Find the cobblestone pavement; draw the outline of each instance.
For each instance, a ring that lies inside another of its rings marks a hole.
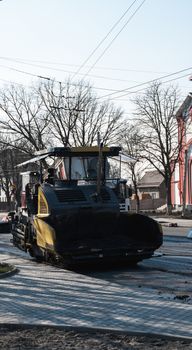
[[[122,284],[117,282],[113,279],[112,281],[83,273],[78,273],[40,264],[23,258],[22,253],[17,256],[1,251],[0,261],[8,262],[19,268],[19,272],[13,276],[6,278],[0,280],[0,323],[33,324],[66,325],[71,326],[116,329],[116,330],[135,331],[151,333],[166,334],[188,337],[192,337],[192,305],[184,303],[179,300],[167,300],[150,289],[149,291],[137,287],[133,285],[129,286],[129,282]]]

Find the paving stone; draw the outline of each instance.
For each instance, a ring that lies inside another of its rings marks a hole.
[[[42,324],[95,327],[135,331],[142,331],[150,333],[162,333],[183,336],[192,337],[192,305],[183,303],[178,300],[166,300],[152,291],[143,291],[142,289],[113,282],[104,279],[89,276],[85,274],[72,272],[41,264],[5,253],[0,255],[2,261],[9,260],[10,263],[15,265],[21,271],[16,275],[0,280],[0,298],[1,302],[0,307],[0,323]]]

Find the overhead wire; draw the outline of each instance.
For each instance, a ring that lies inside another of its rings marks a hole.
[[[109,91],[113,91],[112,93],[105,95],[97,97],[97,99],[104,99],[102,98],[109,100],[117,100],[118,98],[119,102],[121,98],[130,94],[136,93],[141,91],[145,89],[145,87],[141,89],[134,91],[127,91],[138,87],[147,85],[156,81],[159,81],[168,77],[179,74],[186,71],[192,70],[192,67],[190,67],[171,73],[170,73],[154,79],[128,87],[124,89],[119,90],[115,89],[110,89],[98,87],[94,87],[94,89]],[[60,83],[62,82],[46,76],[45,76],[33,73],[19,69],[3,65],[0,65],[0,67],[6,68],[17,72],[31,76],[38,78],[43,79],[50,81],[54,81]],[[177,77],[173,79],[162,82],[165,83],[180,79],[189,75],[190,74],[186,74],[179,77]],[[0,78],[0,80],[7,82],[24,86],[24,84],[19,83],[15,82],[11,82]],[[74,83],[69,83],[72,85],[77,86],[80,84]],[[124,92],[126,92],[125,93],[119,96],[114,96],[115,95]],[[109,97],[113,96],[112,98]]]
[[[4,65],[0,65],[0,67],[6,68],[20,73],[29,75],[34,77],[51,81],[54,81],[59,83],[61,82],[57,80],[46,76],[35,74],[22,70],[21,70],[11,67]],[[117,92],[119,91],[115,89],[106,88],[96,87],[92,87],[96,90],[110,91]],[[24,84],[10,81],[0,78],[0,81],[5,81],[3,82],[11,83],[19,85],[23,85],[24,87]],[[78,86],[81,84],[75,83],[70,83],[70,85],[74,86]],[[62,83],[65,84],[67,83]]]
[[[130,10],[132,7],[138,0],[134,0],[131,4],[126,10],[120,18],[115,23],[111,28],[107,34],[104,37],[98,44],[95,48],[89,55],[86,60],[85,60],[74,74],[72,77],[72,79],[78,74],[90,59],[100,47],[109,36],[116,27],[126,15]]]
[[[130,80],[125,79],[113,78],[104,76],[96,75],[88,75],[89,77],[93,77],[93,78],[109,80],[124,82],[129,82]],[[40,65],[36,65],[28,63],[22,63],[28,65],[35,67],[44,68],[51,70],[60,71],[65,72],[70,74],[71,72],[72,74],[74,73],[73,71],[69,71],[57,68],[45,67]],[[21,72],[25,73],[24,72],[24,71],[4,65],[0,64],[0,68],[1,67]],[[25,74],[31,75],[33,74],[28,72]],[[80,75],[84,75],[83,73],[81,74],[80,72]],[[135,82],[137,81],[133,81],[131,82]],[[0,58],[1,60],[1,56]],[[37,75],[36,73],[35,75]]]
[[[96,51],[114,29],[117,25],[124,17],[131,8],[136,2],[138,0],[134,0],[117,22],[116,22],[107,34],[101,41],[93,51],[86,61],[80,67],[78,71],[80,71],[82,67],[88,60]],[[134,12],[129,18],[124,25],[116,35],[111,41],[104,51],[99,57],[95,63],[95,64],[90,67],[89,70],[86,75],[88,75],[88,72],[92,70],[93,67],[104,54],[108,48],[112,45],[113,42],[122,31],[125,27],[130,21],[134,16],[146,0],[143,0],[142,2]],[[49,80],[53,80],[51,78],[39,75],[38,75],[21,70],[15,68],[3,66],[9,69],[32,76],[33,76]],[[113,90],[113,94],[114,93],[118,91]],[[2,66],[1,64],[0,66]],[[76,72],[75,74],[77,74]]]
[[[122,97],[126,96],[130,94],[135,94],[140,92],[146,90],[146,87],[144,87],[135,91],[131,91],[127,93],[126,94],[121,96]],[[162,82],[166,84],[166,83],[181,79],[188,76],[188,74],[184,74],[186,75],[183,75],[179,77],[167,80],[168,81]],[[118,99],[118,101],[127,101],[127,99],[123,99],[116,97],[111,98],[113,99],[108,99],[113,101]],[[159,79],[155,80],[158,81],[158,80]]]
[[[127,92],[125,94],[118,96],[112,98],[115,99],[123,97],[129,94],[129,90],[145,85],[167,78],[171,76],[179,74],[186,71],[192,70],[192,67],[191,67],[180,70],[169,74],[167,74],[158,78],[153,79],[136,85],[129,87],[125,89],[119,90],[118,94],[119,93]],[[115,92],[102,96],[98,97],[98,99],[105,98],[107,98],[115,95],[117,93]],[[174,78],[176,79],[172,79],[169,81],[175,80],[185,77],[183,75],[182,77]],[[188,74],[184,75],[187,76],[188,76]],[[166,82],[170,82],[168,81],[166,81]]]
[[[164,84],[177,80],[181,79],[188,76],[190,74],[184,74],[186,75],[182,75],[182,76],[167,80],[163,82]],[[129,94],[134,94],[142,91],[146,89],[145,87],[138,90],[129,92],[127,94],[123,95],[120,96],[122,97],[127,96]],[[115,97],[111,100],[115,100],[118,99],[118,101],[124,101],[122,100],[119,100],[117,96],[115,99]],[[159,79],[155,80],[158,81],[158,80]],[[125,101],[125,98],[124,100]]]
[[[11,70],[16,71],[20,73],[21,73],[32,76],[37,77],[41,77],[36,74],[33,74],[33,73],[17,69],[18,68],[15,68],[3,65],[0,64],[0,67],[7,68]]]
[[[0,81],[2,81],[6,83],[16,85],[25,86],[25,85],[21,83],[15,82],[1,78],[0,77]]]
[[[47,67],[47,65],[39,65],[33,64],[36,63],[42,63],[52,65],[59,65],[75,67],[79,67],[79,65],[60,62],[46,61],[38,60],[34,60],[23,58],[15,58],[3,56],[0,56],[1,61],[2,60],[6,60],[15,62],[23,64],[30,65],[36,67],[48,68],[54,70],[56,69],[52,67]],[[113,67],[105,66],[98,66],[94,69],[105,70],[119,71],[126,72],[124,71],[131,72],[139,73],[156,74],[165,74],[169,72],[156,71],[146,70],[141,70],[126,68]],[[62,70],[65,72],[69,72],[70,74],[70,71]],[[87,66],[87,68],[90,68],[90,66]],[[34,62],[34,63],[28,63],[30,62]],[[76,73],[74,72],[73,72],[71,73]]]
[[[126,96],[131,93],[136,93],[143,90],[142,89],[135,91],[127,91],[142,86],[172,76],[188,70],[192,69],[192,67],[183,70],[168,74],[136,85],[128,87],[129,88],[119,90],[115,89],[110,89],[98,87],[94,87],[94,89],[109,91],[112,91],[112,93],[102,96],[98,97],[98,99],[107,98],[113,96],[115,97],[109,99],[115,100],[120,98]],[[138,0],[134,0],[131,4],[122,15],[96,47],[75,73],[73,72],[69,72],[72,73],[77,74],[81,69],[88,61],[97,50],[112,32],[125,16],[131,8]],[[94,67],[98,61],[104,54],[106,51],[112,44],[117,37],[138,11],[146,0],[143,0],[126,22],[123,26],[111,41],[96,61],[89,69],[84,77],[88,75],[88,74]],[[10,67],[6,67],[11,70],[12,70],[35,77],[42,79],[57,81],[57,80],[51,78],[46,76],[34,74],[23,70]],[[184,75],[164,82],[165,83],[183,78],[188,75]],[[14,60],[14,59],[6,57],[0,57],[0,59]],[[15,59],[15,61],[20,62],[22,61],[22,64],[28,64],[19,59]],[[111,79],[113,78],[108,78],[101,76],[97,78],[107,79]],[[119,96],[114,96],[121,93],[125,93]],[[115,79],[113,80],[126,81],[119,79]],[[1,79],[0,80],[8,82],[7,80]],[[59,70],[57,67],[53,70]],[[17,83],[15,82],[15,84],[24,85]],[[40,66],[41,68],[46,68],[44,67]],[[48,69],[51,67],[45,67]],[[115,67],[113,70],[117,70]],[[131,70],[134,71],[136,70]],[[76,85],[78,84],[73,84]]]
[[[143,0],[141,3],[129,18],[123,26],[118,32],[115,36],[110,42],[104,50],[99,56],[95,62],[94,62],[86,73],[83,78],[85,78],[95,66],[98,62],[104,55],[109,48],[110,48],[113,43],[123,30],[130,22],[132,19],[143,5],[146,0]]]
[[[127,88],[122,90],[114,89],[99,87],[93,87],[94,89],[99,90],[111,91],[115,93],[117,92],[118,93],[131,89],[150,83],[157,80],[160,80],[173,74],[176,74],[186,70],[190,70],[192,68],[191,67],[184,70],[172,73],[167,74],[158,78],[144,82],[138,84]],[[41,75],[36,73],[32,73],[27,71],[4,65],[0,65],[0,67],[1,67],[15,71],[20,73],[29,75],[37,78],[46,79],[51,81],[57,81],[56,79]],[[122,79],[110,78],[102,76],[94,76],[93,74],[93,78],[94,77],[105,79],[121,81],[128,81],[130,80]],[[0,78],[0,80],[9,83],[11,83],[19,85],[24,85],[24,84],[16,82],[14,82]],[[10,58],[4,57],[0,57],[0,59],[10,60],[12,61],[19,62],[17,61],[19,60]],[[51,69],[53,68],[48,67],[34,64],[29,64],[30,65],[35,66],[33,67],[47,68]],[[73,73],[73,72],[55,68],[54,67],[53,70],[57,70],[62,71],[69,73]],[[112,94],[110,94],[98,97],[99,99],[101,98],[108,97]],[[70,83],[70,85],[76,86],[80,85],[77,83]],[[175,79],[174,80],[180,79],[183,77],[188,76],[186,75],[182,76]],[[119,97],[115,97],[114,99],[123,97],[122,96],[122,95]],[[139,91],[144,90],[142,89],[140,90],[136,90]],[[29,63],[22,63],[29,65],[27,64]]]

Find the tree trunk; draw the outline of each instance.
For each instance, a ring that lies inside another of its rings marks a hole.
[[[140,201],[138,193],[137,184],[134,180],[133,183],[136,200],[136,206],[135,210],[136,208],[136,213],[139,213],[140,211]]]
[[[140,200],[138,195],[136,192],[136,213],[139,213],[140,211]]]
[[[166,194],[167,210],[167,214],[170,215],[172,214],[172,208],[171,193],[171,181],[169,181],[171,180],[167,181],[166,188]]]

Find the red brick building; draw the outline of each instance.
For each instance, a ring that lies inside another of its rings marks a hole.
[[[192,209],[192,93],[189,93],[177,112],[176,116],[178,123],[178,142],[182,144],[182,146],[179,157],[179,160],[176,166],[174,174],[172,180],[172,192],[171,190],[172,198],[172,202],[173,206],[177,209],[183,205],[183,201],[186,205],[186,208],[190,210]]]

